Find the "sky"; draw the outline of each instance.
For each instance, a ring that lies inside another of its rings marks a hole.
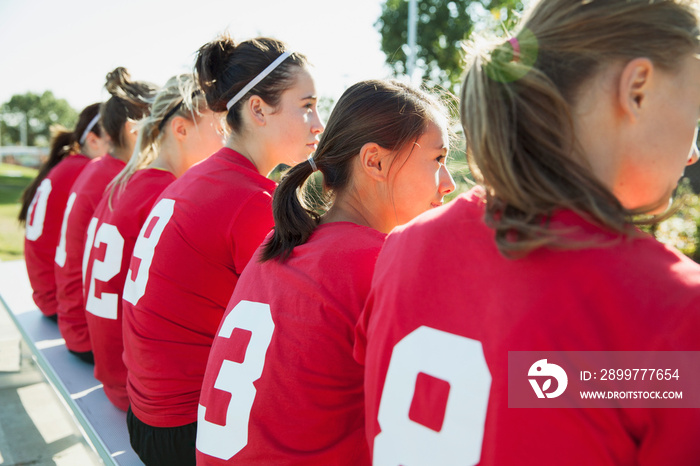
[[[226,31],[237,40],[263,35],[286,41],[291,50],[305,54],[314,66],[312,70],[319,95],[337,99],[347,87],[363,79],[391,77],[380,47],[380,35],[374,25],[380,14],[383,0],[169,0],[0,0],[0,103],[6,102],[13,94],[53,92],[56,97],[65,99],[78,111],[90,104],[109,98],[104,88],[106,74],[118,66],[127,67],[133,79],[149,81],[159,85],[175,74],[192,71],[196,49]]]

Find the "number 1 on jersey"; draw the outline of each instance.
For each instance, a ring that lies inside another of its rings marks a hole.
[[[67,258],[66,245],[67,242],[66,237],[68,220],[78,193],[72,192],[68,199],[61,228],[59,244],[57,247],[55,257],[55,263],[61,267],[64,267]]]

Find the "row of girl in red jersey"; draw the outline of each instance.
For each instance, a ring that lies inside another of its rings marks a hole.
[[[87,328],[98,376],[114,404],[126,410],[132,447],[147,465],[287,464],[692,465],[700,463],[700,416],[697,409],[595,408],[517,409],[508,407],[508,356],[512,351],[700,351],[700,266],[636,229],[637,215],[663,213],[685,165],[697,161],[697,123],[700,116],[700,14],[695,0],[541,0],[532,3],[508,39],[472,43],[459,107],[470,165],[479,186],[440,207],[455,185],[444,163],[449,149],[450,114],[438,97],[398,82],[373,80],[353,84],[338,100],[325,128],[317,115],[315,85],[305,57],[276,40],[261,37],[238,43],[224,36],[200,48],[190,86],[183,77],[168,98],[167,84],[136,128],[141,140],[129,161],[83,226],[83,249],[64,253],[79,263]],[[208,130],[226,133],[223,149],[205,151]],[[199,154],[193,160],[214,153],[196,166],[172,162],[174,154]],[[281,163],[292,166],[277,185],[267,177]],[[317,176],[324,182],[321,204],[309,202]],[[37,200],[26,217],[37,218]]]
[[[436,97],[394,81],[365,81],[352,86],[341,98],[328,123],[332,150],[316,151],[324,127],[315,108],[318,98],[306,58],[275,39],[259,38],[238,43],[224,36],[200,48],[195,76],[178,76],[161,88],[132,81],[122,68],[108,75],[108,87],[114,96],[101,107],[100,115],[84,112],[80,120],[90,119],[89,127],[79,124],[74,133],[89,135],[70,154],[37,183],[60,185],[57,175],[69,171],[76,179],[59,200],[53,198],[60,190],[27,190],[25,214],[29,232],[42,215],[63,226],[45,263],[57,264],[53,280],[31,278],[37,303],[47,316],[53,315],[45,302],[53,298],[59,325],[69,350],[86,361],[95,361],[95,373],[112,403],[126,412],[132,446],[146,464],[194,464],[200,393],[210,348],[239,277],[273,227],[273,194],[277,185],[267,177],[278,164],[298,165],[286,178],[284,193],[292,205],[287,213],[284,203],[276,208],[279,247],[265,253],[282,267],[279,277],[264,282],[277,285],[284,300],[298,285],[291,270],[297,270],[295,246],[308,242],[319,245],[306,252],[300,272],[307,289],[300,294],[303,305],[318,309],[297,327],[300,349],[284,343],[288,356],[306,352],[304,341],[316,335],[304,329],[322,326],[329,313],[333,337],[345,350],[319,354],[318,372],[336,366],[320,389],[329,404],[342,411],[345,397],[350,395],[358,415],[362,409],[362,367],[352,360],[352,334],[370,284],[373,264],[386,234],[394,227],[443,202],[444,195],[454,190],[454,183],[446,169],[448,112]],[[322,217],[297,201],[296,190],[317,170],[322,171],[332,209]],[[340,450],[323,454],[332,463],[339,454],[366,459],[367,451],[355,449],[357,439],[364,443],[360,418],[332,432],[321,442],[333,442],[349,433],[355,439]],[[104,138],[108,153],[88,164],[87,157],[78,153],[87,140]],[[28,255],[50,237],[26,238],[29,276],[43,273]],[[122,118],[118,132],[103,136],[111,114]],[[264,448],[254,454],[274,461],[279,454]],[[352,387],[338,391],[337,382],[350,376]],[[295,431],[282,424],[281,442]],[[289,367],[286,378],[295,379],[298,370]],[[199,435],[218,442],[217,432]],[[229,134],[225,146],[216,128]],[[108,105],[115,101],[121,105],[119,113]],[[302,232],[296,232],[298,220],[306,223]],[[64,209],[41,207],[51,202]],[[300,379],[299,387],[314,381]],[[300,451],[316,446],[300,444]],[[86,162],[76,168],[73,159]],[[52,288],[40,286],[49,280]]]

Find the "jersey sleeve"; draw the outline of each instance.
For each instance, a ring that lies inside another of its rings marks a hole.
[[[259,191],[249,198],[242,207],[233,223],[230,237],[232,242],[231,246],[233,262],[236,274],[240,275],[252,257],[255,251],[263,241],[274,225],[272,213],[272,195],[265,191]]]

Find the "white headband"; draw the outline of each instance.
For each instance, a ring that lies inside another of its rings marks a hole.
[[[268,66],[253,79],[236,94],[233,98],[229,100],[226,106],[227,110],[230,110],[235,103],[239,100],[246,94],[256,85],[268,75],[283,62],[283,61],[292,54],[289,52],[284,52]]]
[[[101,114],[97,113],[90,122],[87,126],[82,135],[79,141],[79,145],[83,145],[89,133],[94,127],[100,119],[100,115]]]

